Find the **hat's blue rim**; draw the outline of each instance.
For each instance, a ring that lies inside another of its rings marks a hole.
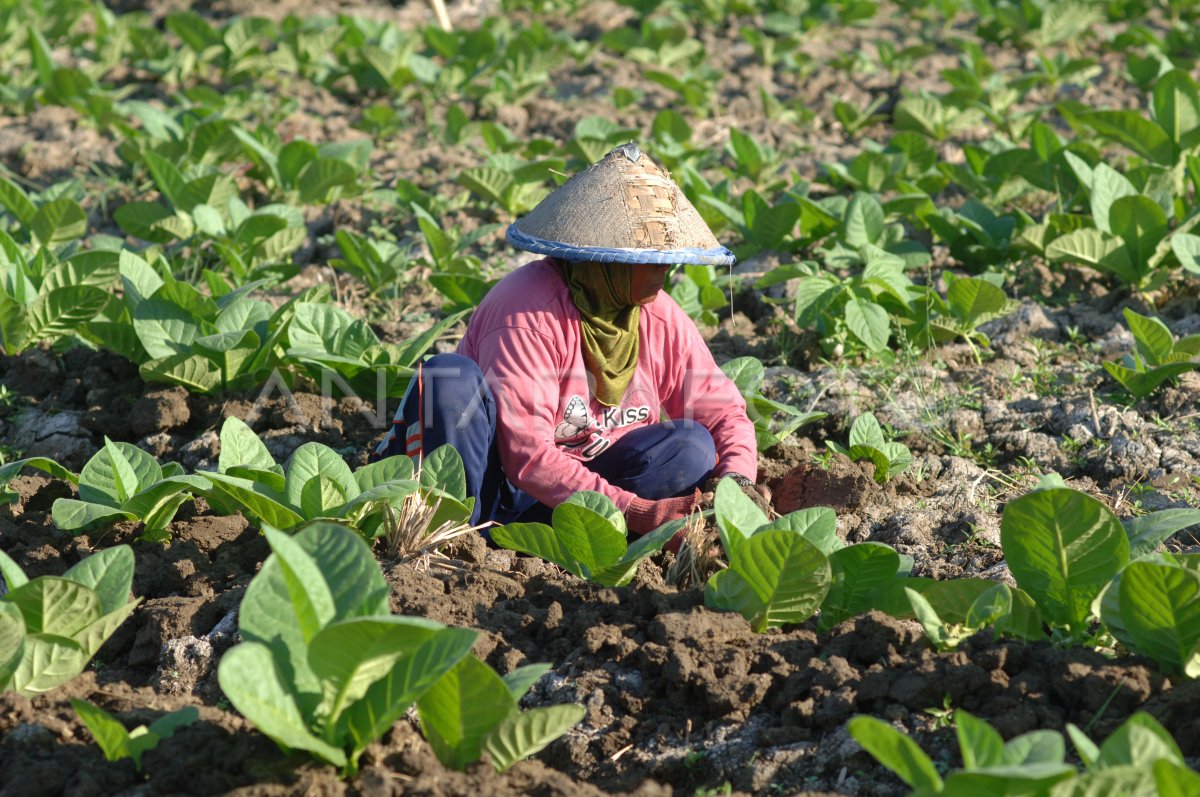
[[[571,245],[539,238],[523,232],[511,223],[506,231],[506,240],[515,247],[529,252],[571,261],[610,263],[675,265],[684,264],[729,266],[736,263],[736,258],[731,251],[722,246],[710,249],[690,248],[668,250],[620,248]]]

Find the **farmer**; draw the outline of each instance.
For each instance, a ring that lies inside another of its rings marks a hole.
[[[629,531],[640,535],[687,514],[706,499],[720,477],[732,478],[757,500],[755,432],[738,389],[718,368],[693,322],[661,288],[672,264],[730,265],[734,261],[669,176],[634,145],[628,143],[568,181],[507,230],[507,241],[517,248],[544,256],[515,269],[495,286],[477,308],[456,353],[433,356],[420,366],[375,457],[426,454],[447,443],[463,456],[468,494],[476,498],[472,522],[550,521],[550,510],[580,489],[603,493],[624,513]]]

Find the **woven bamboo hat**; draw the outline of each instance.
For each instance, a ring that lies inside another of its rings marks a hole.
[[[667,173],[632,143],[613,149],[602,160],[574,176],[540,202],[531,212],[508,227],[506,237],[509,243],[519,249],[564,260],[640,264],[685,264],[730,265],[737,261],[732,252],[720,244],[697,211]]]

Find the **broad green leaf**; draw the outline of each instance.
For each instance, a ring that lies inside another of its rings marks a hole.
[[[625,549],[624,553],[615,564],[594,571],[589,577],[591,581],[600,585],[614,587],[627,585],[633,578],[640,563],[656,553],[682,529],[687,518],[665,524],[661,527],[639,537]]]
[[[618,528],[611,515],[616,512],[610,501],[604,499],[607,506],[597,506],[585,496],[577,499],[577,493],[571,498],[555,507],[552,518],[552,527],[569,555],[583,566],[588,576],[619,561],[626,550],[626,536],[624,528]]]
[[[1171,238],[1172,250],[1183,267],[1193,273],[1200,274],[1200,236],[1176,232]]]
[[[736,558],[741,547],[757,530],[767,524],[767,518],[753,501],[745,495],[740,487],[730,479],[723,479],[718,482],[714,498],[716,522],[723,547],[732,562]]]
[[[10,592],[27,583],[29,579],[19,565],[7,554],[0,550],[0,576],[2,576],[7,587],[6,592]]]
[[[327,625],[313,638],[308,650],[308,664],[322,681],[325,695],[323,710],[333,723],[348,706],[362,698],[372,684],[388,675],[400,659],[410,654],[444,627],[428,619],[388,616],[354,618]]]
[[[1008,299],[1002,289],[985,280],[977,278],[955,279],[947,291],[947,299],[955,316],[964,327],[972,329],[979,324],[1004,312],[1008,306]]]
[[[1151,104],[1155,121],[1166,133],[1168,138],[1178,147],[1186,146],[1185,139],[1200,126],[1200,92],[1195,81],[1186,71],[1175,69],[1161,76],[1153,87]]]
[[[163,358],[186,351],[193,341],[202,334],[199,324],[193,313],[173,301],[156,296],[139,302],[134,311],[133,324],[139,340],[149,355],[155,358]]]
[[[257,727],[259,731],[288,748],[306,750],[336,766],[345,766],[346,757],[343,751],[321,740],[309,732],[295,693],[273,658],[271,649],[257,642],[249,641],[237,645],[223,655],[218,668],[218,680],[222,690],[237,710]]]
[[[352,472],[341,456],[325,445],[313,441],[302,445],[294,452],[287,467],[285,487],[285,497],[289,505],[294,508],[303,508],[303,493],[306,485],[319,476],[323,476],[337,485],[344,497],[338,504],[357,496],[359,489]],[[313,517],[305,512],[306,517]]]
[[[1173,763],[1167,760],[1161,759],[1153,763],[1153,771],[1158,797],[1197,797],[1200,793],[1200,775],[1187,767]]]
[[[1160,319],[1141,315],[1129,308],[1124,308],[1124,316],[1128,326],[1135,339],[1138,351],[1150,366],[1161,365],[1170,354],[1173,347],[1173,337],[1170,331]]]
[[[1002,546],[1011,570],[1019,586],[1034,598],[1048,621],[1080,630],[1086,623],[1091,602],[1110,579],[1129,561],[1129,543],[1121,524],[1108,508],[1094,498],[1070,489],[1052,488],[1027,494],[1009,503],[1003,513],[1001,527]]]
[[[1200,526],[1200,509],[1177,508],[1157,511],[1150,514],[1131,518],[1125,521],[1125,528],[1130,541],[1130,559],[1135,560],[1152,553],[1164,542],[1176,533],[1192,526]]]
[[[757,594],[763,605],[762,612],[747,618],[758,632],[788,623],[799,623],[815,614],[829,589],[830,579],[830,566],[825,556],[802,536],[788,531],[770,530],[759,532],[740,546],[733,568]]]
[[[860,192],[855,194],[847,207],[844,225],[844,239],[849,246],[857,248],[866,244],[875,244],[883,234],[885,223],[884,211],[878,200],[872,195]]]
[[[300,192],[299,200],[305,204],[314,204],[326,202],[333,189],[347,186],[354,183],[356,176],[355,168],[344,161],[332,158],[321,157],[307,163],[300,171],[296,179],[296,187]]]
[[[213,483],[213,489],[223,498],[234,502],[244,508],[248,513],[266,525],[282,529],[290,529],[302,523],[306,519],[285,504],[283,496],[275,490],[260,482],[228,474],[206,473],[206,477]]]
[[[222,374],[219,366],[205,355],[183,352],[150,360],[139,366],[139,373],[144,382],[162,382],[181,385],[195,392],[205,393],[215,391],[222,386]]]
[[[848,546],[831,552],[823,551],[828,555],[831,573],[830,589],[821,605],[821,626],[827,628],[876,607],[873,599],[880,588],[896,579],[901,560],[894,549],[882,543],[867,542]]]
[[[313,637],[333,620],[336,612],[330,585],[325,582],[319,565],[300,544],[284,533],[267,527],[264,532],[281,573],[300,631],[305,642],[311,645]]]
[[[858,416],[852,426],[849,437],[849,442],[851,447],[860,445],[874,448],[881,449],[886,442],[881,427],[873,413],[867,412]]]
[[[43,246],[50,247],[65,243],[82,237],[87,231],[87,217],[79,203],[72,199],[62,197],[41,205],[29,223],[30,230]]]
[[[586,709],[581,705],[568,704],[534,708],[523,712],[510,715],[493,728],[484,740],[483,749],[490,757],[494,768],[502,774],[514,764],[540,751],[580,722],[586,715]]]
[[[729,377],[743,394],[755,392],[760,389],[763,381],[765,369],[761,361],[754,357],[746,357],[736,358],[725,363],[720,367],[724,374]]]
[[[438,488],[461,501],[467,499],[467,489],[465,472],[461,456],[452,446],[445,444],[422,458],[419,473],[420,484],[424,489]]]
[[[8,179],[0,176],[0,206],[13,215],[21,225],[28,227],[36,214],[37,209],[24,190]]]
[[[886,348],[890,333],[890,321],[887,311],[881,306],[871,301],[856,297],[847,302],[845,309],[845,320],[847,328],[871,351],[880,351]]]
[[[1005,743],[1002,761],[1005,766],[1024,766],[1038,764],[1062,764],[1065,758],[1065,741],[1060,733],[1049,730],[1035,730],[1018,736]]]
[[[224,473],[234,466],[269,470],[277,464],[258,435],[242,420],[234,416],[228,416],[223,423],[220,434],[220,449],[218,461],[218,471]]]
[[[1134,714],[1106,739],[1101,746],[1097,764],[1100,769],[1125,765],[1149,768],[1156,760],[1166,760],[1179,765],[1185,764],[1181,750],[1169,732],[1148,713],[1141,711]]]
[[[1116,200],[1123,197],[1136,195],[1138,192],[1129,179],[1101,161],[1092,172],[1092,182],[1090,186],[1090,204],[1093,220],[1096,227],[1106,233],[1114,232],[1111,225],[1111,207]]]
[[[1113,233],[1121,237],[1136,273],[1145,271],[1152,256],[1168,230],[1167,218],[1163,210],[1154,200],[1142,195],[1120,197],[1113,202],[1110,214],[1110,221]]]
[[[78,643],[69,638],[46,634],[31,634],[26,637],[22,656],[12,676],[12,686],[18,694],[29,697],[49,691],[79,675],[83,670],[90,656]]]
[[[347,502],[347,497],[342,486],[335,480],[323,474],[319,474],[308,481],[301,490],[299,503],[302,513],[306,518],[327,517],[333,516],[334,512]]]
[[[108,505],[119,505],[143,485],[148,485],[161,481],[162,469],[151,455],[134,445],[126,442],[113,442],[106,439],[105,446],[88,461],[80,473],[79,482],[79,493],[81,500]],[[117,472],[124,481],[123,487],[118,481]]]
[[[1086,228],[1067,233],[1053,240],[1046,248],[1046,256],[1053,261],[1073,261],[1101,270],[1116,274],[1126,282],[1135,282],[1138,276],[1129,254],[1120,239],[1096,229]]]
[[[412,478],[414,470],[411,459],[402,455],[395,455],[367,465],[355,471],[353,475],[360,490],[365,491],[388,482],[408,480]]]
[[[552,665],[544,663],[520,666],[502,677],[514,701],[519,701],[531,687],[547,673],[552,670]]]
[[[985,722],[975,717],[964,710],[958,708],[954,715],[957,735],[963,760],[964,768],[970,770],[1001,765],[1004,751],[1004,742],[1000,734]]]
[[[1176,153],[1176,147],[1166,132],[1161,127],[1145,118],[1140,112],[1132,110],[1099,110],[1081,114],[1080,119],[1103,135],[1127,147],[1131,150],[1157,163],[1170,166],[1174,164]]]
[[[96,524],[114,522],[119,519],[132,520],[136,518],[118,508],[109,505],[71,499],[61,498],[55,500],[52,506],[52,519],[56,527],[64,531],[80,531],[91,527]]]
[[[64,573],[62,577],[81,584],[93,590],[97,595],[100,611],[105,614],[115,611],[125,605],[128,599],[133,579],[135,559],[132,550],[128,545],[118,545],[110,548],[103,549],[83,559]]]
[[[9,601],[0,600],[0,691],[8,689],[8,681],[16,670],[23,656],[25,641],[25,622],[19,609]]]
[[[103,309],[109,298],[108,292],[90,285],[75,285],[53,289],[38,296],[30,307],[28,313],[29,335],[36,339],[49,338],[73,334],[81,324],[92,319]]]
[[[940,616],[936,609],[924,595],[917,591],[906,587],[904,591],[914,615],[922,627],[928,639],[940,650],[954,647],[961,637],[956,638],[952,636],[948,627],[949,623]]]
[[[489,666],[469,655],[418,699],[419,716],[424,735],[442,764],[460,771],[479,759],[485,737],[508,716],[518,709],[502,679]]]
[[[95,591],[84,585],[61,577],[41,576],[8,593],[5,598],[20,610],[29,634],[43,634],[71,638],[103,614]]]
[[[0,505],[13,502],[20,496],[17,492],[8,489],[8,484],[19,475],[24,468],[30,468],[42,471],[57,479],[66,481],[72,484],[78,484],[78,476],[51,459],[44,457],[30,457],[0,465]]]
[[[1146,371],[1138,371],[1127,368],[1115,362],[1103,362],[1106,371],[1132,394],[1136,398],[1143,398],[1150,395],[1163,383],[1196,368],[1196,364],[1188,363],[1174,363],[1162,366]]]
[[[840,549],[845,545],[836,534],[836,515],[832,509],[825,507],[813,507],[795,511],[771,521],[758,530],[780,529],[799,533],[827,556]]]
[[[851,736],[870,754],[912,788],[937,793],[942,791],[943,782],[932,762],[911,739],[884,721],[868,716],[856,716],[850,720],[847,727]]]
[[[586,573],[578,561],[569,551],[554,529],[547,525],[539,523],[511,523],[491,529],[490,534],[492,541],[505,548],[541,558],[553,563],[579,577],[586,578]]]
[[[1149,561],[1138,561],[1130,564],[1121,574],[1118,597],[1121,618],[1130,646],[1175,672],[1182,672],[1193,649],[1200,640],[1200,575],[1175,565]]]
[[[130,735],[123,725],[106,711],[84,700],[73,698],[69,702],[90,733],[108,761],[117,761],[131,756],[129,743]]]

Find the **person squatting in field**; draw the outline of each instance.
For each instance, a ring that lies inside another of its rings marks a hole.
[[[375,459],[404,453],[415,459],[449,443],[464,459],[468,494],[476,498],[472,523],[549,522],[551,509],[580,489],[607,495],[625,515],[630,532],[642,535],[708,502],[719,478],[731,477],[760,504],[765,500],[755,486],[757,459],[755,433],[739,389],[721,372],[693,322],[662,288],[671,265],[689,263],[727,265],[735,262],[666,173],[631,143],[619,148],[557,189],[506,232],[513,246],[543,256],[518,268],[499,281],[477,308],[456,353],[436,355],[421,364],[402,401],[390,432],[373,454]]]

